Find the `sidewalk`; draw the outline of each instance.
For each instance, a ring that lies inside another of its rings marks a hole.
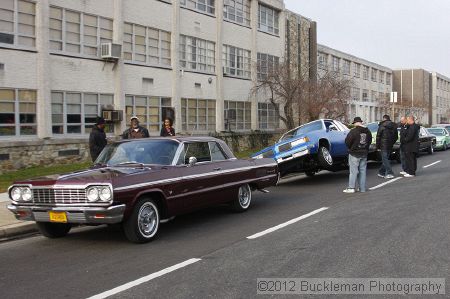
[[[11,212],[7,210],[7,206],[10,202],[7,193],[0,193],[0,241],[6,240],[26,234],[37,232],[37,228],[34,222],[30,221],[23,221],[17,220]]]

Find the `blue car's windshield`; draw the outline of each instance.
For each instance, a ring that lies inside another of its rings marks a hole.
[[[143,140],[111,144],[107,145],[95,162],[95,163],[112,166],[113,165],[119,165],[142,164],[171,165],[178,147],[179,143],[173,140]]]
[[[378,123],[371,123],[367,125],[367,128],[373,133],[377,132],[378,131],[378,127],[379,127]]]
[[[444,136],[445,134],[444,130],[442,129],[434,129],[430,128],[429,130],[428,128],[429,133],[430,133],[437,136]]]
[[[323,121],[315,121],[310,123],[309,123],[302,126],[296,129],[290,131],[284,134],[280,139],[280,141],[282,141],[293,138],[293,137],[303,135],[314,131],[321,130],[323,129],[322,122]]]

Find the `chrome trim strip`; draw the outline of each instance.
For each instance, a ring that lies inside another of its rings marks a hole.
[[[220,174],[224,174],[242,171],[261,168],[277,166],[276,162],[275,164],[269,164],[261,166],[251,166],[238,168],[227,170],[217,171],[194,175],[185,176],[176,178],[166,179],[150,182],[143,183],[120,187],[113,189],[116,191],[121,191],[125,190],[138,188],[161,184],[177,182],[179,181],[192,179],[199,178],[207,176],[214,176]]]

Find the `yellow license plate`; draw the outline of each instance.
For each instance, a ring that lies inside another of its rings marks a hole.
[[[65,212],[56,212],[50,211],[49,214],[50,221],[52,222],[67,223],[67,216]]]

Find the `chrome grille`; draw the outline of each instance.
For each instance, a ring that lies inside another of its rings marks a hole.
[[[33,202],[36,204],[70,204],[87,203],[86,190],[84,189],[61,189],[39,188],[33,188]]]
[[[290,143],[285,143],[287,144],[280,145],[278,149],[279,149],[279,152],[283,152],[288,151],[292,148]]]

